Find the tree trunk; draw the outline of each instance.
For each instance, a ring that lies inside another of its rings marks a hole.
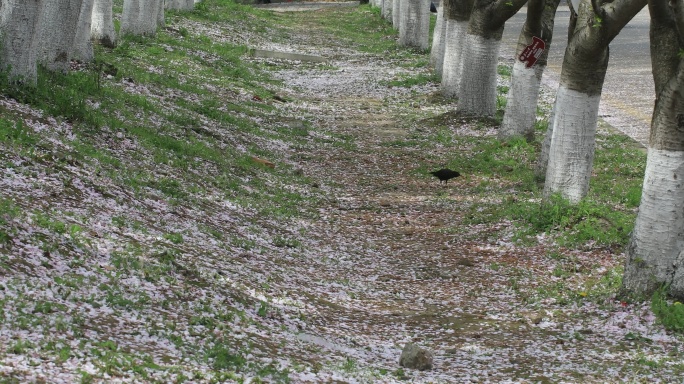
[[[2,40],[0,46],[0,64],[3,69],[9,69],[9,76],[11,81],[21,82],[26,84],[35,85],[37,77],[36,55],[35,44],[40,28],[39,23],[43,5],[43,0],[1,0],[0,5],[0,36]]]
[[[444,15],[444,6],[439,4],[436,19],[435,28],[433,34],[433,39],[430,58],[430,64],[434,69],[436,74],[441,78],[443,70],[444,54],[445,49],[446,29],[447,24]]]
[[[551,139],[553,136],[553,128],[554,130],[553,122],[555,118],[556,103],[554,99],[553,109],[548,119],[547,128],[541,149],[539,158],[535,168],[535,177],[539,180],[544,181],[548,167],[549,154],[551,149]],[[567,2],[571,12],[570,17],[567,37],[568,41],[572,38],[577,22],[577,14],[572,2]],[[571,0],[577,2],[580,0]]]
[[[392,14],[392,22],[393,26],[396,30],[400,28],[400,22],[401,24],[400,17],[401,12],[400,10],[402,6],[401,4],[405,1],[408,1],[406,0],[395,0],[393,1]]]
[[[163,21],[163,4],[162,0],[124,0],[122,16],[121,17],[121,34],[146,35],[151,36],[155,35],[158,27],[161,26],[160,21]]]
[[[648,295],[663,285],[668,287],[669,294],[679,299],[684,299],[684,184],[684,105],[684,61],[679,54],[684,48],[681,34],[684,29],[684,21],[681,17],[684,5],[680,2],[674,3],[674,9],[670,8],[667,0],[650,0],[649,7],[651,18],[651,57],[657,97],[653,116],[646,169],[639,211],[628,249],[622,291],[627,294]]]
[[[37,53],[38,57],[38,61],[45,65],[49,70],[67,72],[70,68],[70,56],[73,51],[73,46],[81,12],[82,0],[51,0],[44,3],[40,24],[40,39]]]
[[[400,15],[401,13],[401,22],[399,38],[399,44],[403,46],[416,48],[420,50],[428,50],[430,19],[430,0],[404,0],[401,4]]]
[[[580,3],[576,28],[570,40],[565,53],[560,82],[555,104],[555,113],[544,190],[544,198],[556,193],[576,204],[585,197],[588,191],[593,162],[596,128],[601,91],[608,63],[608,45],[617,34],[645,4],[645,0],[624,0],[619,4],[615,2],[605,4],[607,9],[597,8],[600,14],[596,14],[590,2],[586,0]]]
[[[499,49],[505,21],[514,15],[524,4],[527,0],[515,0],[511,1],[501,0],[494,1],[488,0],[476,0],[472,9],[462,54],[463,60],[463,66],[459,94],[458,111],[465,114],[483,116],[491,116],[496,113],[497,83],[497,69]]]
[[[94,0],[91,22],[91,38],[96,42],[111,48],[116,46],[116,36],[113,21],[112,0]]]
[[[194,0],[166,0],[164,5],[164,9],[185,11],[194,9],[194,4],[195,4]]]
[[[391,21],[392,19],[393,0],[384,0],[382,6],[382,17],[386,20]]]
[[[93,60],[94,56],[94,52],[91,37],[91,25],[94,2],[94,0],[83,0],[78,20],[74,41],[72,47],[72,57],[83,62],[89,62]]]
[[[536,110],[541,79],[547,63],[547,59],[552,39],[555,14],[560,0],[530,0],[528,3],[527,18],[519,36],[516,58],[513,68],[511,86],[509,90],[503,122],[499,132],[499,138],[504,140],[516,136],[523,136],[530,140],[534,139],[534,126],[536,119]],[[533,50],[540,48],[542,43],[544,45],[541,52]]]
[[[444,57],[442,67],[442,83],[441,81],[442,94],[447,97],[457,97],[458,95],[462,70],[462,49],[465,43],[465,38],[472,9],[472,0],[443,0],[442,5],[445,19],[446,27],[444,47]]]

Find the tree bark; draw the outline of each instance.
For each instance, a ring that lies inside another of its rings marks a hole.
[[[552,134],[544,190],[544,198],[556,193],[576,204],[585,197],[588,191],[593,162],[596,128],[601,91],[608,64],[608,45],[619,32],[646,4],[646,0],[619,0],[594,7],[589,0],[583,0],[579,6],[577,25],[567,47],[564,57],[559,88],[557,92]]]
[[[463,61],[463,67],[459,93],[458,111],[465,114],[481,116],[493,116],[496,112],[496,93],[498,53],[505,22],[516,13],[524,5],[527,0],[475,0],[470,17],[468,28],[462,53]]]
[[[113,21],[112,0],[94,0],[91,22],[91,38],[96,42],[111,48],[116,46],[116,36]]]
[[[442,94],[447,97],[457,97],[459,91],[462,69],[462,50],[465,43],[465,38],[472,9],[473,0],[443,0],[442,5],[445,18],[446,26],[444,49],[444,61],[442,65],[442,80],[441,84]]]
[[[0,46],[0,64],[3,69],[9,69],[9,76],[11,81],[35,85],[37,78],[37,72],[36,39],[40,30],[40,15],[42,14],[43,0],[1,0],[0,5],[0,30],[2,42]]]
[[[668,287],[669,295],[684,300],[684,184],[684,101],[684,61],[679,54],[684,48],[682,32],[684,28],[683,12],[684,4],[677,1],[672,9],[666,0],[649,0],[649,11],[651,15],[650,44],[654,80],[656,88],[656,100],[652,122],[646,169],[639,211],[628,249],[622,291],[627,294],[648,295],[662,286]]]
[[[91,62],[94,58],[94,53],[91,36],[91,28],[94,0],[82,0],[81,10],[80,11],[74,41],[72,47],[71,57],[84,62]]]
[[[163,25],[163,0],[124,0],[123,9],[121,20],[121,34],[146,35],[151,36],[155,35],[158,27]]]
[[[401,12],[400,10],[402,6],[401,4],[407,0],[395,0],[393,1],[392,14],[392,22],[393,26],[395,29],[399,29],[400,27],[401,20],[400,16]]]
[[[67,72],[70,68],[70,61],[82,6],[82,0],[52,0],[44,2],[43,11],[41,15],[39,41],[37,48],[38,61],[45,65],[49,70]]]
[[[444,15],[444,6],[440,4],[437,12],[435,28],[433,34],[433,38],[430,59],[430,64],[434,69],[435,72],[441,79],[443,68],[446,33],[446,21]]]
[[[392,19],[393,0],[384,0],[382,6],[382,17],[390,22]]]
[[[430,8],[430,0],[402,0],[400,11],[401,21],[399,40],[399,45],[408,47],[412,47],[421,50],[427,50],[429,39],[430,15],[429,6]]]
[[[195,4],[194,0],[166,0],[165,3],[165,9],[185,11],[194,9],[194,4]]]
[[[530,140],[534,139],[534,126],[536,119],[536,110],[541,79],[547,63],[548,54],[552,40],[555,15],[560,0],[530,0],[528,4],[526,21],[520,33],[512,75],[503,122],[498,137],[503,140],[518,136],[523,136]],[[535,54],[530,58],[526,52],[539,43],[535,37],[543,42],[544,48],[540,55]]]

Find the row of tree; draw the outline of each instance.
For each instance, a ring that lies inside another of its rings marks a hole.
[[[544,197],[557,193],[575,204],[587,196],[593,163],[599,102],[608,64],[610,43],[633,17],[647,5],[651,16],[650,34],[652,63],[656,92],[647,163],[639,212],[627,251],[627,259],[622,289],[625,294],[645,295],[665,285],[672,296],[684,299],[684,54],[684,0],[573,0],[567,4],[572,11],[559,86],[538,166],[539,176],[544,179]],[[438,12],[431,53],[431,63],[441,79],[443,95],[458,98],[457,111],[471,115],[492,116],[496,110],[496,73],[500,43],[505,23],[527,3],[526,21],[520,34],[504,118],[499,133],[501,139],[533,135],[539,88],[553,34],[553,26],[559,0],[443,0]],[[399,44],[424,49],[429,26],[425,20],[431,0],[374,0],[373,4],[383,9],[382,14],[400,30]]]
[[[113,19],[113,0],[0,0],[0,66],[11,75],[12,80],[34,85],[37,75],[37,64],[40,63],[50,70],[59,71],[68,71],[72,60],[90,61],[94,58],[93,41],[111,47],[116,44],[116,34]],[[124,0],[120,31],[121,34],[154,35],[158,27],[164,24],[164,9],[188,10],[193,9],[197,0]]]

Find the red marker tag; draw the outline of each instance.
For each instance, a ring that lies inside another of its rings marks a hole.
[[[528,45],[519,56],[519,60],[526,63],[526,68],[529,68],[533,66],[544,51],[545,47],[545,42],[541,39],[533,35],[533,40],[532,44]]]

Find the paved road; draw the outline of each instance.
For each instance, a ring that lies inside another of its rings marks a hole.
[[[607,122],[645,146],[647,145],[652,111],[655,95],[651,69],[649,46],[649,17],[647,9],[644,9],[629,23],[610,45],[610,57],[608,73],[604,85],[599,115]],[[555,89],[559,80],[563,54],[566,46],[568,21],[570,13],[567,7],[563,5],[557,10],[553,40],[549,54],[549,64],[545,72],[543,83]],[[514,57],[517,40],[527,12],[524,10],[507,22],[500,54],[506,57]]]

